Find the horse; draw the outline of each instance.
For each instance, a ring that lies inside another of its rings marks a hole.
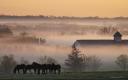
[[[35,74],[40,74],[41,66],[41,64],[34,62],[32,64],[33,69]]]
[[[33,73],[30,71],[34,68],[33,67],[32,65],[26,65],[25,69],[25,73],[27,73],[29,70],[29,73]]]
[[[56,74],[56,73],[60,74],[61,70],[61,65],[52,63],[53,64],[47,64],[47,71],[48,69],[49,73],[53,73]]]
[[[57,71],[59,75],[61,72],[61,66],[62,65],[58,64],[54,66],[55,74]]]
[[[47,73],[52,73],[53,71],[53,69],[52,64],[46,64],[46,67]]]
[[[56,73],[60,74],[61,70],[61,65],[57,64],[52,64],[52,72],[54,72],[54,74],[58,74]]]
[[[19,64],[21,65],[16,65],[14,68],[13,72],[15,75],[18,71],[18,75],[20,72],[21,69],[24,75],[25,73],[25,69],[26,65],[24,64]]]
[[[42,74],[47,74],[47,69],[48,71],[47,64],[41,64],[41,68]]]

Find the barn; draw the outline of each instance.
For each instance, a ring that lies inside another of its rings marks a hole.
[[[97,45],[104,45],[102,46],[111,45],[128,45],[128,40],[122,40],[122,34],[121,33],[117,31],[113,36],[113,40],[110,39],[106,40],[107,39],[103,40],[76,40],[72,46],[73,48],[77,48],[77,46],[83,46],[92,45],[90,46]]]
[[[72,46],[73,49],[79,49],[82,54],[89,55],[93,55],[97,56],[102,60],[104,64],[103,69],[106,70],[111,70],[109,69],[114,70],[115,68],[115,71],[117,67],[118,68],[115,63],[116,58],[120,55],[123,54],[124,54],[128,55],[128,39],[124,39],[123,35],[118,31],[117,32],[116,31],[112,37],[111,35],[111,39],[102,39],[88,40],[82,39],[84,40],[80,39],[82,40],[76,40]],[[112,38],[113,36],[113,40]]]

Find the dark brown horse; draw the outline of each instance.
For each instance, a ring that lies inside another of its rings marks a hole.
[[[25,69],[26,65],[24,64],[19,64],[21,65],[16,65],[13,71],[14,74],[15,72],[15,75],[18,71],[18,75],[19,74],[21,70],[24,75],[25,73]]]

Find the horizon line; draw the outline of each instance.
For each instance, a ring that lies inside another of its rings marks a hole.
[[[13,15],[9,14],[11,15],[0,14],[0,17],[41,17],[54,18],[89,18],[102,19],[113,19],[118,18],[116,19],[120,18],[124,19],[127,18],[128,20],[128,16],[120,16],[112,17],[108,17],[94,16],[82,16],[84,17],[78,16],[62,16],[48,15],[39,15],[41,14],[37,15]]]

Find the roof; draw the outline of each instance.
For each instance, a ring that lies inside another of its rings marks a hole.
[[[77,45],[77,44],[84,45],[118,45],[116,44],[121,45],[128,45],[128,40],[114,41],[116,40],[76,40],[76,42],[71,46],[75,48]],[[122,37],[122,34],[121,33],[117,31],[114,35],[114,37]]]
[[[128,40],[122,40],[119,42],[117,42],[113,40],[78,40],[75,42],[81,45],[110,45],[119,44],[128,45]]]
[[[117,31],[114,35],[114,37],[122,37],[122,34],[121,33]]]

